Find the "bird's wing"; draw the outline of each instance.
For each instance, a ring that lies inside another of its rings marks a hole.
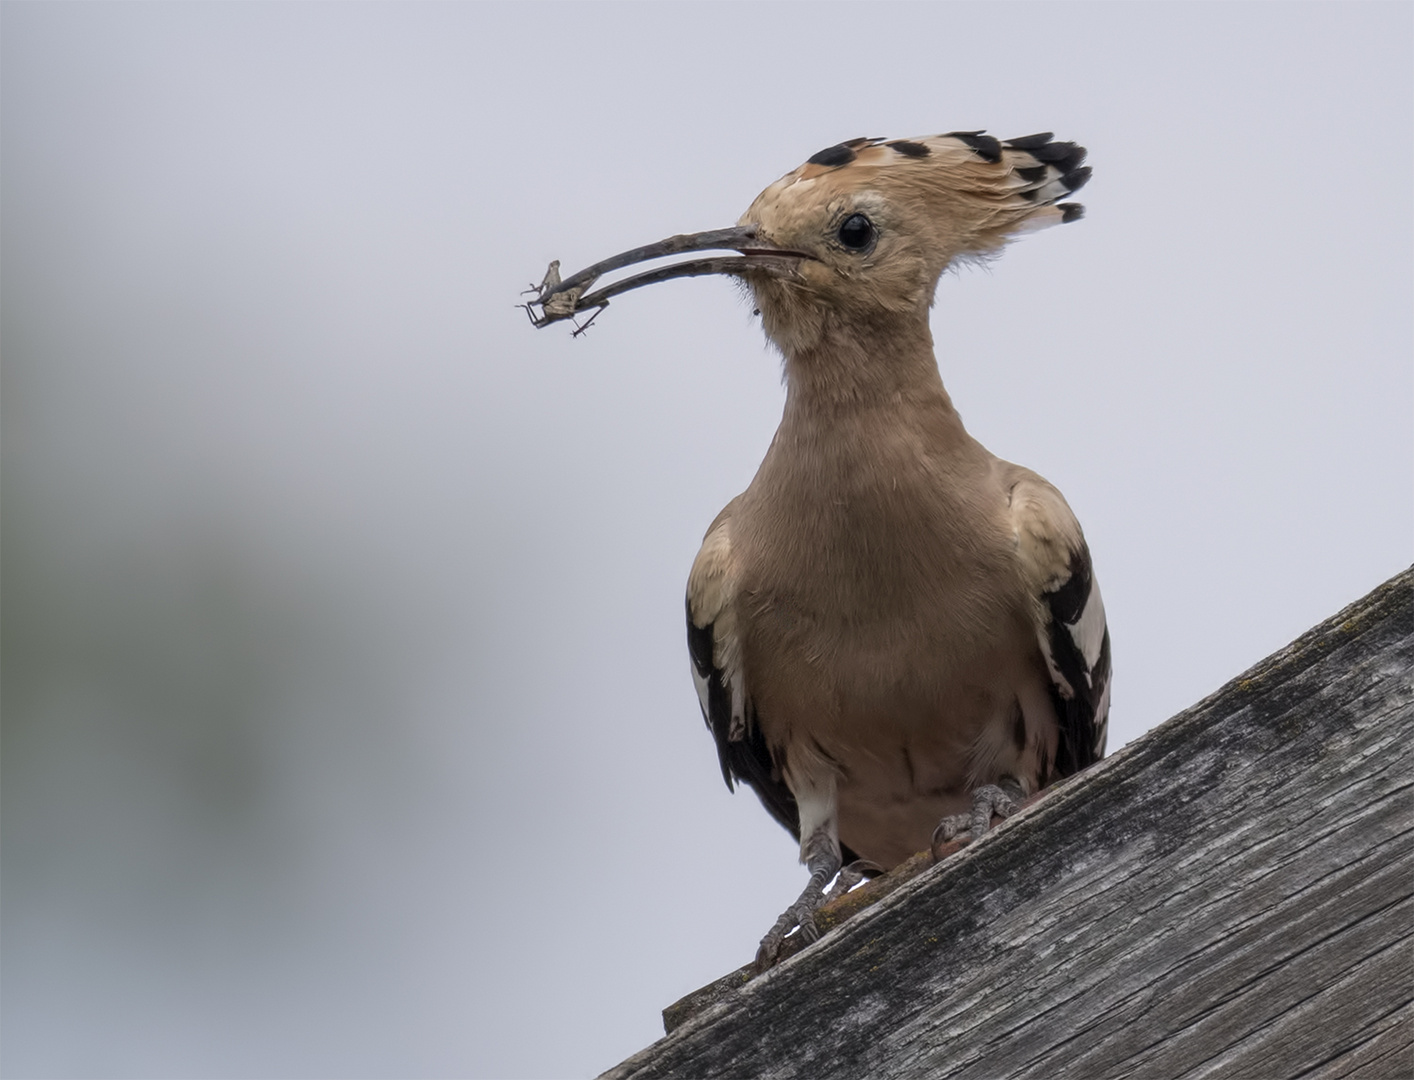
[[[1033,611],[1038,641],[1050,673],[1060,730],[1054,772],[1056,778],[1068,776],[1104,757],[1110,696],[1110,644],[1104,607],[1088,549],[1077,520],[1058,490],[1038,475],[1010,465],[1009,505],[1018,556],[1035,600]]]
[[[754,789],[769,813],[799,841],[799,813],[796,800],[786,784],[756,721],[741,667],[741,650],[734,603],[736,577],[730,535],[734,499],[718,516],[709,529],[690,572],[686,599],[688,644],[693,676],[706,725],[714,738],[723,776],[730,790],[738,780]]]

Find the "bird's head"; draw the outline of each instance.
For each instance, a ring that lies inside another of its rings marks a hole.
[[[837,326],[858,329],[900,319],[925,321],[941,272],[959,259],[992,255],[1017,233],[1079,218],[1082,207],[1060,201],[1087,182],[1084,148],[1055,140],[1047,133],[1003,142],[977,131],[905,140],[857,139],[825,149],[765,189],[733,228],[679,236],[614,257],[540,291],[531,312],[538,326],[606,305],[611,295],[673,277],[723,272],[743,279],[751,289],[768,335],[788,354],[815,346]],[[739,256],[693,259],[640,274],[594,292],[587,291],[603,273],[668,254],[734,248]]]
[[[858,139],[823,150],[761,193],[738,223],[779,248],[804,252],[790,274],[768,269],[743,273],[753,291],[768,334],[783,347],[809,347],[837,320],[856,327],[902,318],[925,320],[942,271],[959,259],[994,254],[1017,232],[1079,217],[1079,206],[1055,206],[1056,200],[1083,185],[1090,171],[1081,165],[1085,151],[1071,144],[1051,142],[1049,136],[1018,140],[1022,145],[1039,143],[1029,151],[971,132],[909,140]]]

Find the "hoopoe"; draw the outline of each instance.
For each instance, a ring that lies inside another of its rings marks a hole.
[[[1103,757],[1109,704],[1110,648],[1104,609],[1081,528],[1059,491],[1036,473],[993,456],[968,434],[940,378],[927,319],[940,274],[959,259],[989,256],[1020,232],[1081,218],[1083,207],[1062,200],[1090,178],[1083,148],[1043,133],[1002,142],[979,131],[903,140],[857,139],[825,149],[762,191],[734,228],[680,236],[623,253],[560,281],[552,272],[527,309],[538,326],[601,309],[617,294],[669,278],[721,273],[748,284],[766,334],[783,355],[787,395],[780,426],[754,479],[712,522],[688,578],[687,633],[694,680],[726,783],[751,786],[769,813],[798,839],[810,882],[761,941],[756,964],[772,965],[788,932],[797,927],[808,942],[819,935],[813,917],[841,866],[887,870],[942,836],[982,834],[1021,799]],[[604,273],[667,255],[715,249],[738,252],[670,264],[589,293]]]

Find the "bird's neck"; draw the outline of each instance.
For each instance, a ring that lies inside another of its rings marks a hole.
[[[787,420],[814,417],[822,419],[881,408],[929,413],[935,422],[955,425],[959,437],[965,437],[962,425],[941,380],[926,319],[855,321],[830,326],[810,345],[784,350],[787,397],[785,412]]]
[[[926,321],[914,327],[860,327],[835,335],[822,335],[819,345],[786,352],[787,399],[779,429],[733,520],[732,545],[755,570],[748,587],[762,597],[829,597],[830,609],[868,620],[878,610],[910,610],[919,585],[908,569],[927,564],[933,551],[969,551],[973,492],[984,491],[994,459],[965,430],[940,378]],[[971,574],[972,561],[957,559],[958,574]]]

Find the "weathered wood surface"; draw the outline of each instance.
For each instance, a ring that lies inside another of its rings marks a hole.
[[[975,845],[927,870],[776,969],[730,993],[603,1077],[997,1078],[1414,1077],[1414,576],[1403,573],[1211,696],[1042,799]]]

